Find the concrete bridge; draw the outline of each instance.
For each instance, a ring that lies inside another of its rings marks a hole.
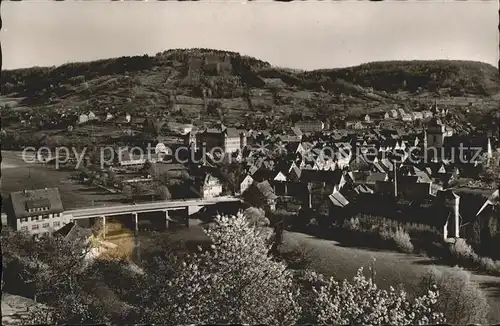
[[[103,219],[103,223],[104,237],[106,234],[106,217],[129,215],[133,216],[135,221],[135,231],[138,232],[139,220],[139,213],[164,212],[166,227],[167,229],[170,222],[174,221],[169,216],[169,211],[183,210],[187,212],[185,221],[187,227],[189,224],[188,213],[190,208],[195,207],[214,205],[214,204],[228,202],[241,202],[240,198],[228,197],[215,197],[208,199],[194,199],[178,200],[160,201],[156,202],[124,205],[108,206],[69,210],[64,212],[65,218],[71,221],[82,219],[101,218]]]

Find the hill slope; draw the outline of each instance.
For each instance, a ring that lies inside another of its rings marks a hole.
[[[22,105],[50,108],[77,108],[81,110],[91,109],[97,113],[106,110],[117,111],[134,111],[163,113],[182,112],[181,117],[190,121],[211,112],[216,116],[224,116],[229,123],[240,120],[248,112],[260,112],[265,115],[275,114],[280,115],[300,111],[323,116],[357,106],[365,108],[400,102],[409,94],[434,94],[471,97],[482,97],[497,94],[500,90],[500,80],[497,68],[484,63],[464,61],[396,61],[367,63],[354,67],[304,72],[272,67],[269,63],[232,52],[204,49],[171,50],[152,56],[123,57],[84,63],[71,63],[56,67],[19,69],[2,72],[2,94],[24,98]]]

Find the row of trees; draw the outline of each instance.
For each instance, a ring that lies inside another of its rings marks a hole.
[[[131,201],[135,198],[138,198],[145,195],[148,191],[147,186],[143,183],[138,182],[132,185],[124,185],[122,188],[122,194],[127,200]],[[160,185],[154,188],[154,198],[161,200],[168,200],[172,198],[171,194],[167,186],[163,185]]]
[[[31,284],[31,293],[38,301],[47,305],[46,311],[41,308],[26,323],[70,323],[74,324],[108,322],[146,323],[199,324],[223,324],[227,323],[285,325],[301,323],[363,324],[430,324],[448,322],[483,322],[485,302],[469,280],[450,282],[434,272],[423,278],[421,291],[412,296],[402,288],[381,289],[374,283],[373,272],[367,277],[361,268],[353,279],[340,282],[325,277],[308,269],[298,270],[289,267],[283,257],[270,254],[271,232],[267,229],[252,226],[244,215],[233,217],[218,217],[214,227],[205,231],[211,242],[194,253],[176,249],[181,247],[164,241],[156,244],[157,253],[145,256],[141,272],[131,272],[124,261],[96,261],[90,265],[82,256],[89,244],[68,242],[58,238],[43,238],[37,241],[30,240],[22,235],[4,232],[1,243],[8,249],[5,268],[12,273],[14,261],[16,270],[27,279],[36,278]],[[462,309],[460,316],[453,308],[453,301]],[[461,288],[467,297],[457,294]],[[468,320],[463,315],[468,313],[473,313]],[[447,302],[442,301],[442,292]],[[50,289],[51,295],[44,295]],[[296,269],[301,264],[293,264]]]
[[[320,81],[325,76],[332,80],[343,79],[349,82],[366,87],[372,87],[379,90],[392,91],[406,90],[411,92],[415,92],[420,89],[426,89],[433,92],[443,88],[452,88],[452,95],[460,95],[466,93],[483,95],[494,94],[498,89],[498,76],[494,67],[485,63],[465,61],[455,61],[439,60],[435,61],[402,61],[374,62],[352,67],[327,70],[320,70],[303,73],[304,83]],[[496,81],[496,84],[491,81]]]
[[[125,199],[131,201],[135,199],[143,197],[147,195],[151,195],[158,200],[167,200],[172,198],[171,189],[175,189],[181,192],[195,184],[193,180],[187,171],[181,170],[171,170],[166,172],[158,173],[154,164],[148,161],[138,170],[140,175],[152,179],[141,181],[128,183],[124,182],[123,176],[117,175],[115,171],[111,169],[102,170],[98,165],[88,163],[81,166],[75,176],[80,182],[84,182],[89,184],[112,188],[120,189]]]

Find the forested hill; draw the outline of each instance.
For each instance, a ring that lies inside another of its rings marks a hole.
[[[492,95],[498,92],[500,88],[499,70],[491,65],[485,63],[472,61],[458,61],[446,60],[424,61],[413,60],[415,61],[395,61],[373,62],[351,67],[339,69],[320,70],[304,73],[308,76],[319,78],[326,76],[334,80],[339,78],[364,87],[371,87],[378,90],[384,90],[389,92],[404,91],[415,92],[420,88],[425,90],[432,91],[447,89],[460,93],[483,95]]]
[[[235,116],[245,111],[278,112],[287,112],[293,108],[306,109],[332,108],[336,105],[361,105],[368,103],[394,103],[410,93],[433,96],[449,96],[482,97],[497,94],[500,90],[500,80],[497,68],[484,63],[468,61],[398,61],[376,62],[345,68],[309,71],[303,71],[274,67],[267,62],[232,52],[207,49],[175,49],[149,56],[122,57],[83,63],[71,63],[55,67],[39,67],[2,71],[2,95],[24,99],[22,105],[35,106],[91,107],[99,112],[99,107],[113,106],[117,110],[140,106],[144,109],[161,108],[168,110],[176,106],[188,113],[207,109],[207,98],[217,106],[239,111]]]

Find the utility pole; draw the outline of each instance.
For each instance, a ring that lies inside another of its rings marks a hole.
[[[397,163],[398,162],[394,161],[394,197],[397,198],[398,196],[398,190],[397,181],[398,183],[397,176]]]

